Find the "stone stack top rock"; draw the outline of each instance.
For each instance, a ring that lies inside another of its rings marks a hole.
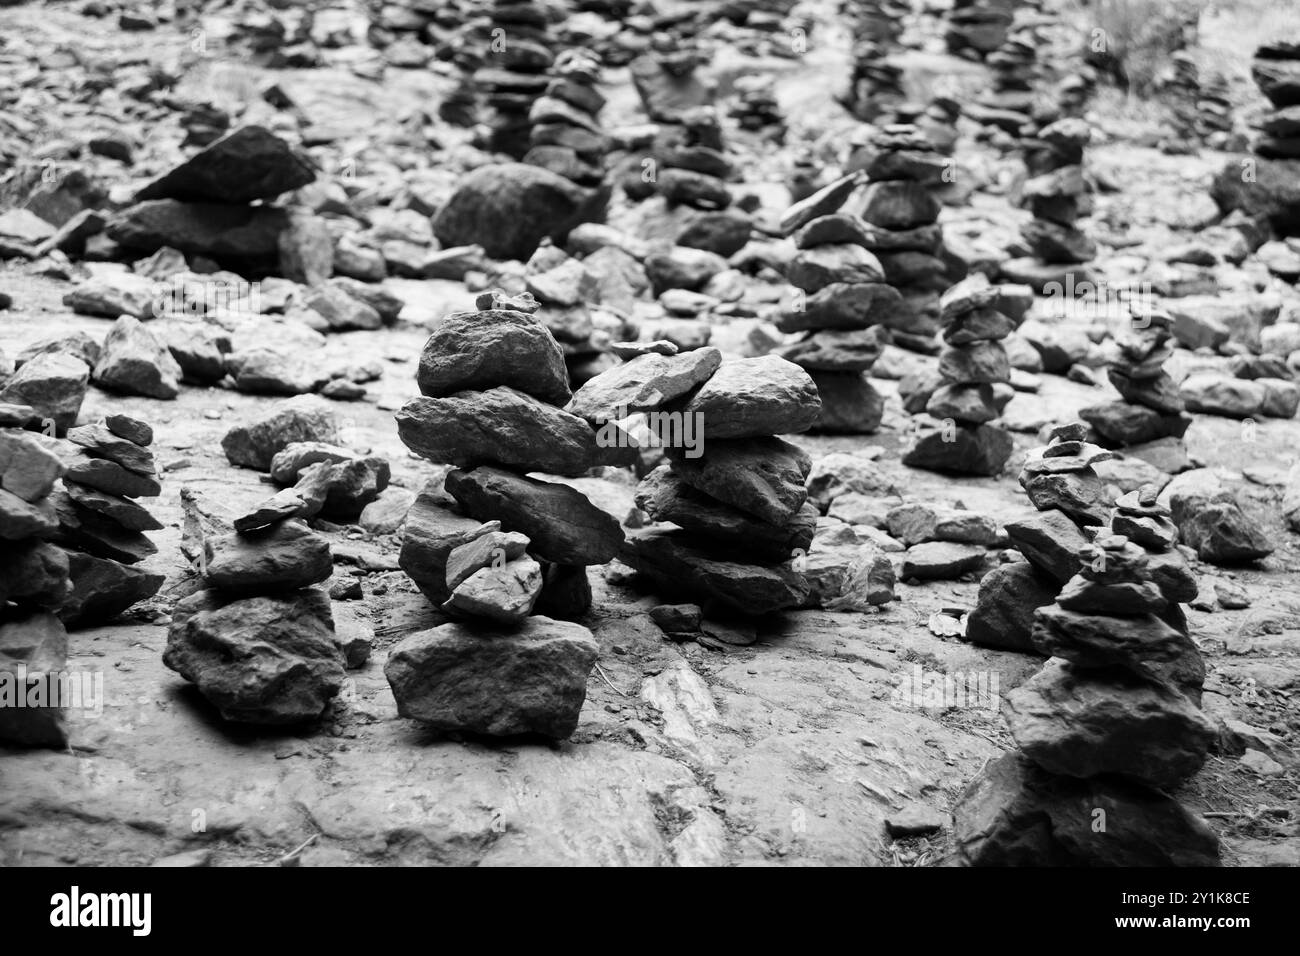
[[[1293,38],[1264,43],[1256,50],[1251,71],[1253,78],[1272,108],[1260,121],[1260,135],[1253,144],[1255,152],[1262,157],[1272,159],[1300,159],[1300,44]]]
[[[239,128],[216,140],[189,159],[138,190],[134,198],[136,202],[163,199],[200,203],[246,204],[258,200],[270,200],[313,182],[318,171],[310,158],[264,127],[251,125]]]
[[[486,39],[482,68],[474,74],[475,84],[486,91],[487,104],[491,108],[490,131],[486,146],[491,151],[505,153],[517,159],[523,157],[528,150],[532,123],[530,112],[534,104],[544,93],[549,81],[547,74],[554,61],[549,13],[542,5],[514,0],[494,0],[485,11],[494,29],[504,31],[505,43],[498,43],[498,33]]]

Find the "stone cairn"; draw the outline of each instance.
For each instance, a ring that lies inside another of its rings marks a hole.
[[[333,559],[328,541],[296,517],[283,517],[259,507],[235,520],[233,528],[209,535],[200,532],[190,543],[201,588],[175,604],[162,663],[192,683],[226,721],[263,725],[294,725],[319,719],[344,685],[347,658],[336,636],[329,594],[314,586],[333,575]]]
[[[1083,169],[1084,149],[1091,135],[1088,125],[1080,119],[1062,119],[1047,125],[1025,143],[1025,160],[1031,176],[1023,187],[1023,201],[1034,217],[1021,229],[1021,237],[1031,254],[1031,258],[1012,260],[1004,265],[1004,275],[1028,284],[1041,294],[1050,283],[1066,284],[1067,275],[1074,274],[1079,281],[1088,277],[1082,266],[1096,255],[1095,245],[1075,224],[1092,211],[1091,197]]]
[[[868,0],[862,3],[846,4],[843,13],[852,23],[853,44],[851,54],[853,63],[848,88],[841,97],[841,102],[852,115],[865,122],[890,122],[906,100],[902,85],[903,69],[889,60],[889,54],[897,48],[903,31],[903,18],[910,10],[907,4],[892,0]]]
[[[1174,354],[1173,317],[1159,309],[1134,303],[1131,317],[1123,331],[1108,342],[1108,378],[1121,396],[1119,400],[1081,409],[1078,415],[1091,425],[1099,443],[1108,447],[1125,448],[1157,441],[1177,446],[1171,450],[1176,458],[1187,459],[1181,439],[1191,423],[1191,417],[1184,413],[1185,402],[1178,386],[1164,368],[1164,363]]]
[[[0,706],[0,742],[24,746],[61,748],[67,745],[63,706],[45,696],[38,706],[25,706],[35,694],[47,693],[47,676],[66,670],[67,633],[57,614],[70,589],[68,555],[48,540],[57,534],[59,525],[52,497],[56,482],[65,469],[58,455],[35,435],[12,427],[0,428],[0,678],[22,695],[21,706]],[[7,404],[0,411],[14,411],[5,421],[17,423],[33,410]]]
[[[474,74],[474,85],[484,91],[490,114],[485,145],[490,151],[504,153],[516,159],[523,158],[530,148],[532,121],[531,114],[535,101],[544,95],[552,80],[548,74],[554,61],[547,29],[548,20],[545,11],[536,4],[514,0],[495,0],[487,11],[495,34],[487,39],[489,53],[484,56],[484,66]]]
[[[773,142],[779,144],[784,143],[786,132],[786,124],[775,95],[773,80],[770,76],[752,75],[739,78],[737,82],[738,95],[728,114],[738,122],[741,129],[752,132],[762,132]]]
[[[154,440],[150,425],[125,415],[113,414],[98,423],[73,427],[66,435],[76,448],[65,462],[64,488],[51,496],[60,525],[57,539],[67,550],[72,589],[59,614],[68,627],[89,626],[117,616],[132,605],[155,594],[164,583],[164,575],[144,571],[134,566],[158,550],[143,532],[163,529],[163,523],[133,499],[161,494],[154,458],[148,447]]]
[[[865,376],[878,358],[889,337],[879,322],[881,313],[901,303],[901,295],[885,282],[885,268],[869,248],[873,240],[872,232],[859,217],[836,211],[857,184],[857,176],[849,176],[791,208],[781,222],[784,232],[793,236],[797,252],[787,268],[787,279],[799,292],[777,322],[780,331],[800,334],[799,340],[775,348],[773,353],[803,368],[812,377],[821,400],[821,411],[813,427],[816,431],[856,434],[871,434],[879,428],[885,401]]]
[[[997,130],[1010,140],[1018,141],[1023,130],[1030,124],[1034,101],[1034,89],[1037,37],[1032,28],[1020,27],[1011,32],[1001,46],[987,57],[986,62],[992,73],[992,88],[979,96],[976,103],[966,110],[969,116],[989,131]]]
[[[860,160],[870,182],[849,207],[871,227],[868,248],[875,254],[884,270],[885,281],[901,294],[902,305],[889,323],[895,344],[924,352],[933,352],[933,337],[938,328],[937,309],[939,294],[950,285],[945,262],[940,258],[943,252],[942,230],[937,221],[942,207],[936,193],[942,185],[949,161],[915,125],[885,126],[871,135]]]
[[[990,423],[1002,414],[995,388],[1010,382],[1010,360],[1000,341],[1015,330],[1014,320],[998,309],[1001,287],[990,285],[983,273],[976,273],[949,289],[939,302],[945,347],[939,358],[938,374],[940,383],[926,401],[925,412],[944,423],[939,428],[923,433],[901,459],[905,465],[950,473],[995,476],[1001,472],[1015,445],[1010,433]]]
[[[982,60],[1003,45],[1013,21],[1015,9],[1023,0],[954,0],[949,17],[945,40],[949,52],[956,54],[966,53]]]
[[[732,198],[727,182],[734,170],[731,160],[727,157],[720,123],[716,112],[712,106],[696,108],[684,113],[676,141],[666,140],[657,151],[659,168],[656,173],[657,192],[671,204],[680,204],[703,210],[720,210],[731,206]]]
[[[665,385],[676,379],[692,390],[684,402],[673,403],[680,411],[683,433],[689,427],[702,441],[694,450],[679,442],[663,441],[668,461],[651,472],[636,490],[637,506],[656,520],[678,525],[676,530],[645,529],[631,533],[618,557],[643,575],[663,594],[700,599],[706,608],[751,617],[804,606],[810,587],[801,570],[816,529],[818,509],[808,501],[807,480],[812,461],[801,449],[775,436],[805,431],[817,420],[820,404],[815,384],[802,368],[775,355],[721,362],[720,352],[708,347],[670,358],[643,356],[591,382],[575,396],[575,404],[588,402],[593,385],[605,390],[618,381],[652,389],[648,399],[657,403]],[[640,376],[669,362],[685,370],[649,383]]]
[[[600,62],[594,53],[579,49],[568,49],[556,57],[544,95],[533,102],[529,115],[531,148],[524,157],[524,162],[543,167],[585,187],[600,187],[605,180],[605,160],[610,144],[599,123],[598,115],[606,100],[596,87],[600,78]]]
[[[955,810],[955,835],[960,861],[972,865],[1217,865],[1219,843],[1207,826],[1167,794],[1200,769],[1217,737],[1214,725],[1199,709],[1205,666],[1189,634],[1180,603],[1196,594],[1195,582],[1175,547],[1177,532],[1151,485],[1120,497],[1109,524],[1095,528],[1095,540],[1079,552],[1079,569],[1051,604],[1036,610],[1031,637],[1036,650],[1051,657],[1042,670],[1003,702],[1009,729],[1020,750],[996,760],[970,785]]]
[[[1252,65],[1252,76],[1260,90],[1269,101],[1272,108],[1260,121],[1261,135],[1254,144],[1254,150],[1259,156],[1270,159],[1300,159],[1300,39],[1293,38],[1264,44],[1257,48]]]
[[[1007,523],[1004,528],[1011,544],[1025,559],[1001,565],[981,579],[977,602],[967,621],[965,638],[976,645],[1014,651],[1037,652],[1030,636],[1036,609],[1052,603],[1063,585],[1080,571],[1079,552],[1089,543],[1082,528],[1100,525],[1105,519],[1105,487],[1092,465],[1115,457],[1114,453],[1087,442],[1088,426],[1083,422],[1074,422],[1051,429],[1048,446],[1031,453],[1018,478],[1039,514]]]
[[[1166,145],[1166,149],[1191,149],[1193,141],[1200,140],[1224,146],[1233,128],[1233,107],[1226,78],[1219,72],[1202,74],[1192,54],[1184,49],[1172,53],[1167,73],[1160,79],[1161,90],[1170,104],[1177,141]],[[1292,122],[1292,130],[1300,130],[1300,122]]]
[[[597,432],[586,420],[561,408],[572,398],[562,350],[539,317],[531,296],[509,297],[495,290],[478,296],[478,312],[453,313],[445,318],[423,348],[417,379],[422,396],[407,403],[397,415],[400,438],[416,455],[454,468],[429,482],[409,511],[399,564],[430,600],[456,621],[411,635],[395,647],[385,670],[401,714],[440,729],[500,736],[532,732],[563,739],[574,731],[598,648],[589,630],[571,621],[588,611],[592,597],[585,567],[611,561],[624,540],[619,524],[571,486],[527,477],[528,471],[576,477],[601,464],[628,464],[636,450],[629,442],[597,442]]]

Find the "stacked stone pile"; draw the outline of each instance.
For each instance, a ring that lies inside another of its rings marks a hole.
[[[1038,37],[1033,29],[1022,27],[1009,34],[1003,44],[986,58],[993,75],[992,88],[982,94],[965,110],[969,116],[986,127],[1000,131],[1008,137],[1018,140],[1025,128],[1029,126],[1034,103],[1033,91]]]
[[[497,35],[488,40],[482,68],[474,74],[474,84],[484,91],[490,112],[486,148],[520,159],[529,151],[532,125],[531,112],[536,101],[544,95],[551,82],[548,72],[554,63],[547,13],[540,5],[514,0],[496,0],[486,12]]]
[[[1015,321],[997,308],[1002,291],[978,272],[945,291],[939,306],[945,345],[938,362],[939,386],[931,393],[925,405],[926,413],[943,423],[939,428],[923,433],[902,458],[905,465],[943,472],[994,476],[1000,473],[1015,445],[1009,432],[990,423],[1000,417],[1002,404],[996,390],[1009,383],[1011,370],[1008,354],[1000,342],[1015,329]]]
[[[1029,457],[1018,478],[1040,514],[1006,523],[1005,530],[1011,545],[1026,559],[1001,565],[982,578],[976,606],[967,619],[966,638],[977,645],[1015,651],[1036,652],[1031,636],[1035,610],[1052,602],[1061,588],[1079,572],[1078,552],[1089,542],[1083,529],[1100,525],[1105,519],[1105,487],[1092,466],[1115,455],[1087,441],[1088,427],[1081,421],[1057,427],[1050,433],[1049,444]]]
[[[488,292],[478,297],[478,310],[445,317],[423,348],[417,379],[423,397],[408,402],[397,415],[400,438],[418,455],[454,468],[425,488],[408,514],[400,564],[432,602],[461,621],[416,634],[399,644],[385,669],[402,714],[444,729],[500,735],[534,732],[562,738],[573,732],[585,693],[585,681],[596,657],[596,645],[587,629],[552,618],[580,618],[592,603],[586,566],[606,563],[615,556],[624,538],[618,523],[570,485],[527,477],[533,471],[576,478],[597,465],[629,463],[636,450],[614,426],[606,443],[587,420],[562,408],[572,398],[562,350],[539,317],[534,300]]]
[[[681,437],[663,427],[651,430],[665,447],[667,462],[652,471],[637,489],[636,504],[654,520],[677,524],[677,530],[645,529],[632,534],[620,552],[619,559],[648,578],[661,593],[698,598],[712,608],[745,615],[758,615],[801,606],[809,594],[808,584],[799,569],[815,534],[818,511],[808,500],[806,484],[811,462],[799,448],[775,436],[806,431],[817,419],[820,404],[814,382],[802,368],[773,355],[722,363],[715,349],[701,349],[675,356],[644,355],[594,380],[577,393],[570,407],[593,418],[608,416],[614,407],[671,411]]]
[[[1144,304],[1131,313],[1131,319],[1120,332],[1108,342],[1108,377],[1121,396],[1120,400],[1080,409],[1079,415],[1092,426],[1098,442],[1108,447],[1125,448],[1140,455],[1152,442],[1159,442],[1168,456],[1185,463],[1188,455],[1181,439],[1192,421],[1184,411],[1186,404],[1178,386],[1163,366],[1174,353],[1173,318],[1165,311]],[[1171,466],[1169,471],[1182,470]]]
[[[1219,848],[1211,830],[1167,794],[1200,769],[1218,735],[1198,705],[1206,670],[1179,605],[1197,590],[1173,544],[1177,536],[1153,486],[1146,486],[1121,498],[1111,520],[1079,554],[1079,572],[1064,585],[1055,603],[1037,610],[1031,637],[1038,651],[1052,656],[1041,672],[1011,693],[1004,704],[1008,725],[1020,751],[1000,758],[972,783],[956,809],[956,837],[962,861],[974,865],[1042,865],[1046,861],[1078,865],[1215,865]],[[1119,527],[1135,533],[1143,545],[1118,531]],[[1096,826],[1100,809],[1106,826]]]
[[[671,204],[680,204],[703,210],[721,210],[731,205],[732,196],[726,182],[733,174],[733,163],[727,156],[720,123],[716,111],[711,107],[699,107],[681,114],[681,126],[674,139],[667,137],[657,150],[656,191]]]
[[[871,123],[892,121],[906,100],[902,85],[903,69],[888,56],[897,49],[904,27],[903,19],[911,11],[908,5],[891,0],[870,0],[866,3],[848,4],[843,12],[850,21],[853,37],[851,55],[853,64],[848,87],[840,101],[858,119]]]
[[[956,53],[966,52],[981,59],[999,49],[1004,43],[1020,0],[955,0],[949,15],[945,38],[949,52]]]
[[[1050,123],[1025,142],[1025,160],[1032,177],[1023,186],[1022,200],[1034,217],[1021,229],[1021,239],[1031,252],[1031,258],[1011,260],[1002,267],[1005,276],[1032,286],[1040,293],[1052,282],[1065,283],[1067,276],[1074,275],[1076,283],[1088,275],[1082,266],[1096,255],[1096,245],[1077,226],[1078,220],[1091,213],[1092,206],[1089,185],[1083,173],[1084,149],[1092,135],[1087,123],[1078,119],[1063,119]]]
[[[598,115],[606,100],[597,88],[600,78],[600,61],[593,52],[570,48],[556,57],[543,95],[533,102],[529,112],[531,148],[524,157],[523,162],[546,168],[585,187],[595,188],[603,185],[605,158],[611,145],[600,125]]]
[[[1260,121],[1261,135],[1254,144],[1255,151],[1259,156],[1270,159],[1300,159],[1300,40],[1288,39],[1264,44],[1257,48],[1252,65],[1252,76],[1272,108]]]
[[[1226,161],[1212,183],[1211,195],[1223,214],[1241,213],[1248,217],[1265,217],[1275,233],[1283,237],[1300,235],[1300,204],[1295,199],[1293,185],[1300,176],[1300,36],[1290,36],[1258,46],[1252,64],[1252,76],[1270,106],[1259,122],[1259,135],[1252,146],[1256,157],[1233,156]]]
[[[29,693],[43,691],[45,675],[58,673],[66,669],[67,633],[57,614],[70,588],[68,555],[49,540],[57,535],[59,523],[53,500],[55,485],[65,468],[57,454],[33,434],[7,427],[0,429],[0,677],[22,696],[21,707],[15,699],[0,707],[0,740],[7,744],[61,748],[67,744],[63,707],[45,697],[42,706],[26,706]]]
[[[777,347],[773,352],[806,370],[818,388],[822,409],[813,429],[829,432],[865,434],[878,430],[885,401],[865,377],[889,339],[881,324],[883,316],[902,307],[902,296],[886,282],[885,267],[868,247],[874,243],[874,232],[861,218],[837,210],[857,181],[851,176],[791,208],[782,223],[798,250],[787,266],[787,279],[799,292],[777,323],[782,331],[799,333],[797,341]]]
[[[0,426],[44,428],[47,433],[62,435],[76,423],[89,384],[92,366],[97,362],[99,354],[98,343],[90,343],[87,350],[76,353],[59,349],[40,352],[29,357],[6,379],[0,382]]]
[[[337,638],[328,594],[314,586],[330,577],[334,568],[328,541],[297,518],[269,519],[255,511],[236,519],[233,532],[213,535],[200,542],[196,562],[201,588],[175,605],[162,662],[195,686],[227,721],[264,725],[297,724],[319,719],[343,685],[347,660]]]
[[[737,121],[741,129],[753,132],[765,131],[773,142],[784,143],[786,124],[775,95],[773,80],[770,76],[755,75],[740,78],[737,82],[737,98],[728,114]]]
[[[163,529],[163,524],[134,499],[158,496],[161,492],[155,460],[149,448],[154,436],[150,425],[127,416],[114,413],[101,422],[72,428],[67,435],[73,446],[65,460],[64,487],[51,497],[60,525],[55,539],[67,550],[72,589],[58,613],[68,627],[89,626],[108,620],[157,592],[165,576],[135,567],[158,550],[144,532]]]
[[[885,281],[899,292],[904,306],[888,324],[898,345],[932,352],[933,335],[937,330],[937,308],[939,295],[950,283],[947,265],[941,257],[943,250],[942,230],[937,221],[942,207],[937,193],[942,187],[950,162],[914,124],[885,126],[872,134],[859,158],[870,183],[852,201],[849,208],[871,227],[867,248],[875,254],[884,269]]]

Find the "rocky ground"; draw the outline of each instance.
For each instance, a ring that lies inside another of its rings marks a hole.
[[[164,493],[150,505],[166,527],[149,535],[159,548],[142,566],[168,576],[161,592],[113,624],[72,633],[68,666],[104,672],[103,715],[72,714],[68,751],[2,749],[0,760],[0,860],[9,865],[144,865],[168,858],[205,859],[214,865],[341,864],[943,865],[953,859],[949,812],[983,765],[1014,746],[996,705],[923,707],[898,698],[899,681],[919,666],[927,673],[986,675],[1003,696],[1040,669],[1041,657],[979,648],[961,639],[958,618],[973,607],[981,571],[950,581],[899,580],[896,601],[868,612],[792,611],[681,644],[669,641],[647,612],[663,600],[638,588],[618,562],[592,569],[594,607],[586,621],[600,646],[576,732],[562,744],[438,735],[400,717],[383,669],[393,644],[435,621],[431,606],[397,565],[400,535],[319,522],[334,551],[334,581],[358,579],[363,598],[333,603],[335,617],[373,629],[374,649],[318,725],[275,732],[230,725],[162,660],[171,610],[193,574],[180,552],[183,487],[236,514],[275,491],[264,475],[228,463],[220,439],[279,400],[222,387],[185,387],[169,402],[90,387],[81,420],[121,411],[152,424]],[[1220,747],[1176,796],[1219,835],[1226,865],[1300,865],[1300,767],[1293,752],[1300,735],[1300,540],[1283,519],[1282,498],[1300,441],[1300,422],[1197,414],[1185,438],[1192,458],[1228,484],[1276,549],[1262,562],[1229,568],[1193,561],[1202,594],[1187,612],[1192,636],[1208,666],[1203,708],[1221,727]],[[43,140],[76,139],[117,126],[124,113],[117,98],[74,93],[59,71],[76,61],[115,62],[119,71],[180,63],[177,96],[241,104],[273,80],[328,139],[312,153],[335,173],[348,168],[381,193],[406,179],[444,197],[464,172],[466,132],[420,114],[455,86],[445,71],[390,68],[370,77],[363,43],[331,50],[338,62],[311,69],[252,67],[222,45],[214,22],[203,54],[192,53],[194,34],[166,22],[140,33],[114,15],[88,19],[79,3],[4,6],[1,57],[6,86],[50,107]],[[1097,272],[1119,280],[1166,270],[1168,249],[1193,243],[1219,215],[1208,186],[1230,154],[1170,155],[1144,134],[1151,125],[1098,110],[1089,166],[1105,185],[1086,229],[1098,242]],[[887,497],[963,507],[1002,523],[1034,512],[1014,476],[1045,425],[1074,419],[1079,408],[1117,397],[1104,378],[1039,373],[1036,391],[1018,391],[1003,414],[1017,447],[1000,478],[955,478],[903,467],[899,459],[918,427],[897,396],[897,379],[935,359],[891,347],[872,374],[887,401],[882,428],[872,436],[792,436],[816,461],[837,451],[876,459]],[[430,327],[449,311],[474,307],[463,281],[389,278],[383,284],[406,302],[395,326],[327,335],[310,356],[314,366],[380,364],[363,400],[337,403],[347,447],[388,459],[394,490],[417,492],[439,471],[399,442],[394,412],[415,393],[415,368]],[[785,183],[796,144],[827,160],[855,123],[828,96],[848,74],[848,40],[828,4],[811,4],[814,55],[798,60],[731,54],[708,65],[723,89],[744,72],[770,72],[792,129],[783,147],[731,130],[748,189],[774,218],[791,202]],[[111,320],[72,313],[62,299],[75,285],[16,257],[0,263],[0,352],[15,355],[36,341],[79,331],[102,340]],[[966,202],[944,207],[945,234],[997,249],[1028,216],[1010,205],[995,154],[975,144],[957,158]],[[1300,328],[1300,299],[1292,285],[1251,258],[1205,270],[1205,293],[1244,312],[1243,300],[1267,296],[1280,302],[1274,325]],[[135,166],[112,169],[116,182],[138,184],[175,164],[180,131],[169,109],[119,128],[137,138]],[[675,234],[675,214],[653,200],[637,206],[616,199],[608,223],[648,241]],[[620,521],[633,509],[632,473],[609,470],[569,481]],[[646,122],[624,68],[606,70],[606,127]],[[981,67],[930,52],[917,58],[912,83],[943,73],[977,87]],[[756,319],[716,320],[713,343],[730,355],[746,352]],[[1170,365],[1182,374],[1227,368],[1228,354],[1180,348]],[[1223,602],[1215,591],[1244,590],[1245,600]],[[924,836],[905,835],[900,821],[919,822]]]

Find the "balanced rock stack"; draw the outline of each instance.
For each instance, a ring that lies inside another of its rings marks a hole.
[[[994,762],[970,785],[957,807],[955,835],[961,861],[975,865],[1217,865],[1219,845],[1211,830],[1167,794],[1200,769],[1218,734],[1198,705],[1206,669],[1178,604],[1197,590],[1186,568],[1169,562],[1176,534],[1151,485],[1122,497],[1109,528],[1099,529],[1094,542],[1079,553],[1079,572],[1066,583],[1054,604],[1037,610],[1031,638],[1040,653],[1052,655],[1041,672],[1012,692],[1003,704],[1009,728],[1020,750]],[[1140,546],[1116,528],[1133,530],[1147,545]]]
[[[1012,546],[1026,559],[1000,565],[981,580],[976,606],[968,617],[965,638],[976,645],[1014,651],[1037,652],[1031,636],[1036,609],[1051,604],[1062,587],[1080,571],[1078,552],[1089,542],[1082,528],[1097,526],[1104,520],[1104,487],[1092,464],[1113,458],[1114,454],[1087,442],[1088,426],[1081,421],[1056,427],[1049,433],[1049,445],[1030,454],[1019,478],[1038,514],[1006,523],[1004,529]]]
[[[10,685],[22,700],[0,704],[0,743],[63,748],[67,742],[63,708],[45,696],[46,706],[25,706],[30,694],[48,687],[49,675],[56,675],[66,669],[67,643],[66,629],[56,614],[69,590],[69,561],[65,552],[48,541],[58,533],[58,518],[51,497],[64,466],[59,457],[34,434],[11,428],[0,429],[0,680]]]
[[[1109,447],[1147,446],[1152,442],[1161,442],[1161,460],[1165,462],[1182,461],[1181,467],[1171,465],[1165,469],[1172,472],[1187,466],[1187,454],[1181,440],[1192,420],[1184,411],[1185,402],[1178,386],[1162,366],[1174,353],[1173,320],[1168,312],[1143,304],[1131,317],[1124,330],[1108,342],[1108,377],[1121,396],[1120,400],[1080,409],[1079,415],[1092,426],[1099,443]]]
[[[851,54],[853,63],[847,91],[841,97],[841,102],[850,113],[862,121],[872,123],[893,121],[906,99],[902,86],[903,68],[889,59],[889,54],[896,49],[904,27],[903,19],[910,11],[910,6],[897,0],[867,0],[860,3],[847,3],[841,12],[850,21],[853,38]]]
[[[537,733],[563,739],[574,731],[598,648],[589,631],[569,621],[588,611],[592,595],[585,567],[611,561],[624,540],[619,524],[570,485],[527,477],[534,471],[577,478],[597,465],[629,463],[636,450],[627,442],[598,442],[597,432],[585,419],[561,408],[571,397],[562,350],[535,311],[535,300],[488,291],[477,298],[478,311],[448,314],[429,337],[421,356],[417,380],[423,396],[407,403],[397,415],[399,436],[417,455],[455,468],[428,484],[409,511],[399,564],[430,600],[459,621],[412,635],[396,647],[384,670],[402,713],[441,729],[497,735]]]
[[[1252,65],[1252,77],[1273,108],[1263,118],[1260,124],[1261,135],[1254,144],[1254,150],[1259,156],[1269,159],[1300,159],[1300,38],[1293,38],[1264,44],[1257,48]]]
[[[698,107],[684,113],[681,118],[682,123],[676,139],[664,143],[658,150],[657,191],[671,205],[681,204],[699,209],[716,210],[728,208],[733,200],[726,182],[733,173],[733,165],[726,155],[722,132],[716,111],[711,107]]]
[[[952,53],[968,52],[981,59],[997,50],[1004,42],[1014,18],[1014,11],[1022,0],[954,0],[949,16],[945,38],[948,50]]]
[[[318,719],[344,685],[346,659],[335,632],[330,600],[325,591],[311,586],[330,578],[334,567],[328,541],[297,519],[269,520],[258,509],[236,520],[231,533],[215,534],[198,543],[201,589],[175,604],[162,663],[193,684],[227,721],[264,725],[298,724]]]
[[[619,555],[622,562],[642,573],[663,594],[698,599],[707,607],[742,615],[759,615],[802,606],[809,595],[809,584],[799,569],[815,534],[819,510],[809,502],[806,482],[812,463],[803,451],[775,435],[802,432],[817,420],[820,404],[815,384],[802,368],[774,355],[723,362],[715,349],[700,349],[667,359],[646,355],[592,381],[574,397],[574,405],[586,406],[599,391],[618,396],[616,404],[660,408],[668,385],[675,397],[670,406],[679,416],[683,436],[689,427],[698,442],[662,441],[668,461],[649,474],[637,489],[636,502],[653,520],[675,523],[679,530],[644,529],[630,534]],[[622,396],[634,392],[643,396],[630,403]]]
[[[781,224],[787,235],[792,233],[797,251],[787,267],[787,280],[801,292],[782,313],[777,326],[784,332],[801,334],[797,341],[777,347],[773,353],[805,369],[816,385],[822,410],[813,426],[817,431],[862,434],[878,430],[885,402],[865,375],[880,355],[887,338],[880,324],[882,316],[902,305],[901,293],[885,283],[885,268],[868,246],[874,243],[872,230],[858,217],[836,211],[858,182],[851,175],[789,209]]]
[[[940,257],[943,251],[942,229],[937,223],[942,206],[935,193],[943,184],[950,162],[914,124],[884,126],[869,137],[861,159],[870,184],[856,196],[850,208],[871,226],[867,248],[874,252],[883,268],[886,282],[901,293],[903,306],[886,324],[893,330],[896,344],[930,352],[936,329],[938,296],[950,284],[946,262]]]
[[[753,132],[764,131],[773,143],[784,143],[786,124],[775,95],[773,80],[770,76],[752,75],[739,78],[736,83],[738,94],[736,102],[729,111],[729,115],[736,119],[741,129]]]
[[[151,254],[166,246],[188,255],[203,255],[221,262],[256,267],[268,260],[278,262],[280,272],[291,280],[314,284],[330,277],[334,249],[323,221],[272,204],[270,200],[315,181],[316,168],[308,157],[268,130],[256,125],[237,128],[136,192],[133,205],[112,217],[106,224],[107,236],[126,249]]]
[[[859,120],[872,123],[894,121],[906,98],[902,85],[903,68],[890,60],[886,48],[881,43],[870,40],[859,40],[852,48],[853,65],[848,90],[844,97],[845,107]]]
[[[986,62],[993,74],[992,88],[979,96],[976,105],[967,110],[971,118],[985,126],[1000,130],[1008,136],[1018,140],[1024,128],[1029,125],[1034,102],[1033,87],[1037,39],[1031,30],[1022,28],[1010,33],[1000,47],[988,56]]]
[[[1233,130],[1234,103],[1231,96],[1229,82],[1222,72],[1214,71],[1206,75],[1200,75],[1196,107],[1199,134],[1206,139],[1212,148],[1225,148],[1228,144],[1228,139]],[[1300,110],[1290,113],[1290,122],[1273,128],[1284,134],[1300,135]]]
[[[60,525],[55,539],[67,550],[72,589],[58,613],[68,627],[87,626],[104,622],[158,592],[165,575],[144,571],[134,566],[158,550],[143,532],[163,529],[163,523],[133,499],[158,496],[162,491],[150,446],[154,435],[150,425],[125,415],[113,414],[98,423],[74,427],[66,435],[75,447],[65,461],[64,488],[51,497]]]
[[[490,109],[486,146],[490,151],[504,153],[516,159],[522,158],[530,150],[532,121],[531,114],[535,102],[544,95],[551,82],[548,72],[553,64],[546,10],[537,4],[515,0],[495,0],[485,12],[493,25],[493,34],[486,42],[490,44],[481,69],[474,73],[474,84],[484,91],[487,105]]]
[[[1025,159],[1032,177],[1023,187],[1023,200],[1034,217],[1021,229],[1021,238],[1032,254],[1032,258],[1011,260],[1003,266],[1003,273],[1017,281],[1029,284],[1040,294],[1051,283],[1058,282],[1064,285],[1071,274],[1079,281],[1088,275],[1079,266],[1095,257],[1095,244],[1076,225],[1077,221],[1091,212],[1092,202],[1083,168],[1084,149],[1091,137],[1090,127],[1082,119],[1062,119],[1047,125],[1025,144]]]
[[[609,149],[609,141],[599,125],[598,115],[606,100],[596,87],[600,78],[600,61],[593,52],[572,48],[556,56],[544,94],[532,103],[529,115],[531,148],[524,157],[523,162],[543,167],[585,187],[601,187],[605,176],[605,156]]]
[[[1168,71],[1160,80],[1160,90],[1166,97],[1173,115],[1176,133],[1180,141],[1188,142],[1201,134],[1200,114],[1197,105],[1200,95],[1200,84],[1199,69],[1195,60],[1189,51],[1180,50],[1171,54]]]
[[[990,285],[983,273],[975,273],[948,289],[941,298],[939,309],[945,347],[939,357],[938,375],[941,383],[930,395],[925,406],[926,412],[943,423],[941,427],[922,433],[901,460],[907,466],[960,474],[998,476],[1015,446],[1010,433],[989,423],[1002,415],[996,388],[1010,382],[1009,356],[1000,342],[1015,329],[1015,321],[997,308],[1002,292],[999,286]]]

